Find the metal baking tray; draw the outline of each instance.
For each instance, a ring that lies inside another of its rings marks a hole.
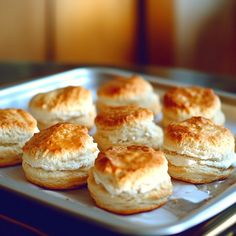
[[[175,234],[188,229],[202,222],[219,213],[236,202],[236,169],[227,180],[217,181],[211,184],[195,185],[177,181],[173,181],[174,188],[174,192],[167,204],[158,209],[148,212],[127,216],[123,216],[107,212],[95,206],[88,192],[86,187],[79,188],[75,190],[63,191],[56,191],[46,190],[36,186],[26,181],[20,165],[19,166],[3,168],[0,169],[0,186],[16,193],[54,207],[61,210],[66,214],[72,214],[77,217],[82,218],[116,232],[137,235],[153,235],[151,234],[166,235]],[[80,68],[39,79],[29,82],[3,89],[0,92],[0,108],[4,108],[11,107],[27,109],[28,103],[31,97],[35,94],[70,85],[81,85],[93,92],[94,100],[96,99],[96,89],[102,84],[118,75],[130,76],[134,72],[108,68]],[[218,92],[223,102],[223,110],[226,115],[226,126],[236,135],[236,96],[228,93]],[[147,80],[151,82],[157,92],[162,96],[166,90],[176,85],[183,85],[163,78],[140,74]]]

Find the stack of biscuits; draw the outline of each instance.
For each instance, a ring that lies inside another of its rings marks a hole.
[[[207,183],[226,178],[233,170],[232,164],[235,162],[234,143],[234,137],[230,131],[222,126],[214,124],[211,120],[203,117],[193,117],[184,121],[176,123],[170,123],[165,130],[165,135],[163,147],[165,153],[169,163],[169,172],[172,177],[176,179],[182,180],[187,182],[200,184],[201,183]]]
[[[71,189],[87,184],[90,195],[98,207],[119,214],[132,214],[152,210],[166,203],[172,192],[172,185],[171,178],[196,184],[201,184],[227,178],[233,171],[232,165],[235,161],[235,142],[233,134],[228,129],[224,127],[225,117],[222,111],[220,98],[211,89],[199,87],[179,87],[168,90],[164,95],[162,104],[159,96],[150,83],[137,74],[130,77],[116,77],[98,88],[96,105],[93,103],[92,92],[80,86],[70,86],[43,93],[37,94],[29,101],[29,113],[19,109],[0,109],[0,130],[2,138],[0,152],[0,166],[8,166],[21,163],[27,180],[34,184],[47,189]],[[162,120],[158,125],[155,118],[162,112]],[[95,134],[91,132],[92,127],[96,128]]]

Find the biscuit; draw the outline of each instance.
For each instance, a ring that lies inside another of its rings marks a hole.
[[[119,145],[146,145],[156,149],[162,145],[163,139],[163,132],[161,128],[155,124],[153,120],[154,118],[153,112],[147,109],[132,105],[127,106],[113,107],[108,108],[103,112],[98,114],[95,120],[96,132],[94,138],[98,144],[100,150],[104,150],[112,146]]]
[[[19,109],[0,109],[0,167],[9,166],[21,163],[22,159],[22,148],[26,142],[32,137],[34,133],[38,131],[37,122],[30,114],[23,110]]]
[[[93,165],[98,153],[97,144],[93,142],[93,138],[88,134],[88,130],[84,127],[78,125],[66,123],[59,123],[55,125],[43,130],[36,134],[27,142],[23,148],[23,162],[22,164],[25,175],[28,180],[33,183],[40,186],[51,189],[68,189],[76,187],[86,183],[88,175],[88,171]]]
[[[87,127],[89,130],[94,125],[94,121],[96,114],[94,103],[93,105],[92,95],[90,91],[80,86],[67,86],[69,87],[60,88],[49,92],[36,94],[31,100],[29,104],[29,109],[33,116],[37,119],[39,128],[42,129],[47,128],[57,123],[63,122],[67,122],[81,125]]]
[[[169,173],[173,178],[192,183],[207,183],[226,178],[233,170],[232,166],[236,159],[234,151],[234,138],[232,133],[227,129],[222,126],[217,125],[210,120],[202,117],[194,117],[178,123],[172,123],[166,127],[164,134],[164,140],[163,149],[169,164]]]
[[[161,107],[158,94],[154,92],[153,88],[149,82],[144,80],[141,76],[134,75],[129,78],[123,77],[116,77],[115,79],[111,80],[99,88],[97,92],[97,106],[99,113],[105,110],[107,106],[112,106],[117,107],[115,106],[135,105],[149,109],[155,114],[160,113]]]
[[[159,207],[167,202],[168,198],[172,192],[172,185],[167,170],[168,168],[167,161],[164,156],[163,152],[155,150],[146,146],[137,146],[118,146],[107,149],[105,152],[100,152],[96,160],[94,165],[89,172],[88,184],[88,188],[91,196],[99,207],[109,211],[121,214],[132,214],[152,210]]]
[[[170,122],[178,122],[190,118],[194,116],[201,116],[212,120],[214,123],[222,125],[225,121],[225,117],[221,109],[221,102],[219,98],[212,89],[199,87],[179,87],[168,90],[165,94],[163,100],[163,126],[167,126]]]

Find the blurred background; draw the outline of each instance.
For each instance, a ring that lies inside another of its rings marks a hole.
[[[236,0],[130,0],[20,0],[0,0],[0,61],[18,61],[49,62],[76,64],[94,64],[114,66],[141,65],[157,66],[180,67],[218,74],[236,75]]]

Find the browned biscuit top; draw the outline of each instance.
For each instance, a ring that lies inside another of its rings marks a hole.
[[[140,146],[134,145],[129,147],[121,146],[115,146],[108,149],[104,152],[100,152],[97,159],[95,161],[95,166],[96,170],[106,176],[106,175],[110,176],[111,175],[115,178],[117,182],[122,182],[135,180],[142,178],[142,176],[152,176],[152,172],[158,169],[163,167],[164,164],[166,164],[166,160],[162,151],[158,151],[146,146]]]
[[[202,145],[212,147],[216,147],[224,149],[227,148],[227,144],[231,143],[233,140],[233,136],[231,132],[226,128],[222,126],[214,124],[211,120],[201,117],[193,117],[181,122],[175,123],[171,123],[166,127],[165,132],[165,145],[174,147],[178,145],[180,147],[187,147],[191,145],[196,148]]]
[[[27,142],[23,148],[23,151],[33,156],[38,152],[43,152],[41,153],[49,152],[55,154],[59,154],[65,151],[71,151],[71,152],[80,150],[84,148],[86,144],[89,137],[87,128],[81,127],[83,126],[73,124],[65,123],[59,123],[46,129],[42,130],[38,133],[34,134],[34,136]]]
[[[134,105],[127,105],[129,106],[112,107],[106,108],[103,112],[98,115],[97,116],[95,120],[95,124],[100,127],[110,128],[114,128],[119,127],[125,124],[129,124],[136,121],[141,121],[146,119],[153,118],[153,112],[148,109],[139,107]]]
[[[27,131],[31,132],[35,130],[37,126],[37,121],[27,112],[21,109],[13,109],[9,108],[11,109],[0,109],[0,128],[3,129],[18,129],[18,128],[22,130],[23,129]]]
[[[152,89],[151,85],[140,76],[136,75],[134,75],[129,78],[123,77],[118,77],[108,82],[102,86],[98,89],[97,94],[99,96],[106,97],[112,99],[112,98],[116,99],[123,98],[127,98],[143,94]]]
[[[220,101],[218,97],[214,92],[212,89],[199,87],[179,87],[168,90],[164,96],[163,100],[164,108],[167,109],[180,110],[188,114],[191,113],[191,110],[196,108],[199,109],[199,112],[204,112],[205,110],[212,109],[216,109],[220,107]]]
[[[67,109],[74,105],[79,106],[83,106],[84,102],[92,98],[91,92],[88,90],[80,86],[69,86],[67,87],[61,88],[51,91],[44,93],[40,93],[36,95],[31,99],[30,104],[29,103],[30,108],[36,108],[45,110],[52,111],[55,109]]]

